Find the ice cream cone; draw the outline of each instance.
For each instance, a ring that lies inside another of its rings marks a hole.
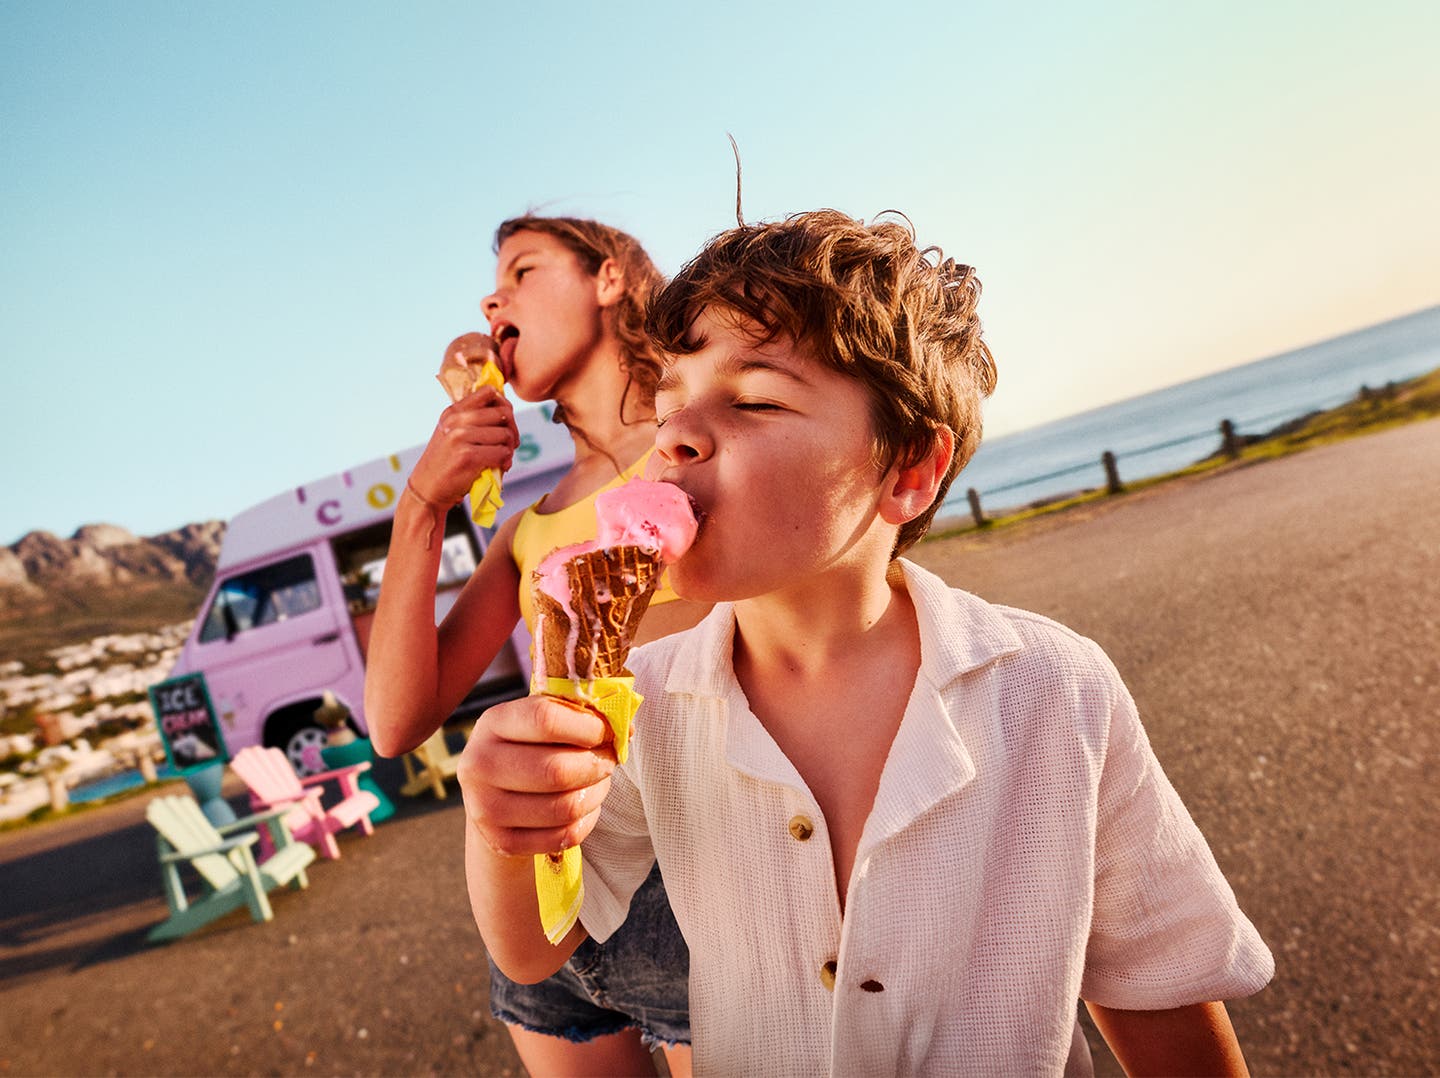
[[[581,702],[603,716],[612,730],[617,761],[624,764],[633,722],[642,698],[624,664],[667,561],[679,556],[694,538],[696,526],[687,498],[676,488],[634,480],[629,485],[596,497],[600,539],[552,551],[532,574],[532,592],[536,614],[532,692],[546,693]],[[557,944],[575,923],[584,895],[580,851],[575,848],[534,858],[540,921],[548,939]]]
[[[658,556],[633,545],[585,551],[564,563],[570,592],[570,609],[537,586],[533,595],[537,612],[538,650],[542,669],[550,676],[566,677],[581,682],[622,674],[625,660],[663,569]]]
[[[582,622],[580,639],[591,646],[589,677],[594,678],[620,675],[663,568],[658,557],[635,546],[622,546],[597,550],[574,558],[567,565],[574,609]]]
[[[452,402],[457,403],[486,385],[503,394],[505,386],[504,375],[496,362],[493,342],[489,342],[490,355],[482,361],[478,359],[462,359],[459,354],[448,353],[437,376]],[[474,482],[470,493],[472,520],[485,529],[494,525],[497,510],[505,505],[501,496],[502,472],[495,468],[486,468]]]
[[[538,676],[549,673],[561,677],[568,676],[572,646],[570,637],[572,624],[567,610],[562,604],[538,588],[532,593],[536,612],[535,667]]]

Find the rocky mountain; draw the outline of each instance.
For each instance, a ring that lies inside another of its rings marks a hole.
[[[224,531],[224,523],[209,520],[143,539],[116,525],[96,524],[81,527],[67,540],[45,531],[33,531],[9,547],[0,546],[0,660],[7,657],[5,651],[25,650],[81,633],[134,630],[160,618],[172,620],[192,614],[213,576]]]

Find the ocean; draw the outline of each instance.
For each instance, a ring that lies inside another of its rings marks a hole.
[[[1220,447],[1220,421],[1229,418],[1241,434],[1259,434],[1297,416],[1338,405],[1356,397],[1362,385],[1377,388],[1440,368],[1440,310],[1438,306],[1325,341],[983,442],[974,459],[956,480],[939,516],[969,515],[967,488],[976,488],[987,513],[1104,485],[1105,479],[1101,458],[1106,449],[1116,454],[1121,481],[1132,481],[1177,470],[1204,458]]]
[[[100,800],[118,793],[142,786],[146,783],[139,769],[127,769],[96,780],[79,784],[68,792],[69,802],[78,803]],[[175,770],[167,763],[157,769],[158,781],[164,781],[179,776],[179,772]]]

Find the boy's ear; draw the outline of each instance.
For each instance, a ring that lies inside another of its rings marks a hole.
[[[607,258],[600,266],[596,274],[596,283],[597,303],[603,308],[615,305],[623,298],[625,290],[623,272],[615,259]]]
[[[924,513],[933,502],[950,464],[954,450],[954,435],[947,427],[935,431],[931,449],[919,460],[907,466],[897,466],[888,474],[879,514],[889,524],[902,525]]]

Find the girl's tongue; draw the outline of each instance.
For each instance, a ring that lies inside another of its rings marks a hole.
[[[518,332],[507,331],[504,337],[498,342],[497,353],[502,373],[508,382],[513,379],[515,368],[514,359],[518,338]]]

